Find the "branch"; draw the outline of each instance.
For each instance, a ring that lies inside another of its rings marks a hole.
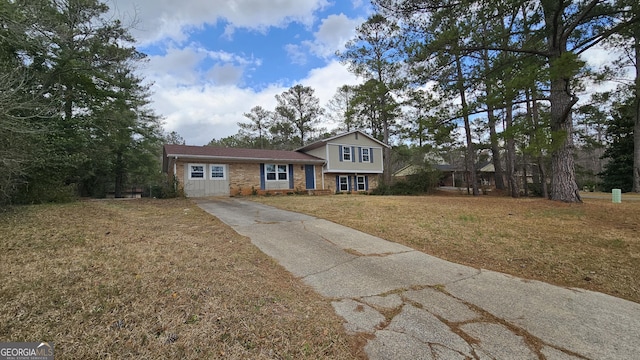
[[[529,102],[530,101],[547,101],[551,100],[547,97],[537,97],[534,99],[513,101],[512,100],[511,105],[517,105]],[[443,125],[451,122],[461,118],[461,116],[454,116],[456,117],[449,118],[438,122],[438,125]],[[485,113],[489,110],[485,108],[482,108],[468,113],[469,116],[474,115]],[[498,110],[502,108],[498,107],[493,110]]]
[[[549,57],[550,55],[548,51],[537,50],[535,49],[518,48],[506,46],[469,46],[467,47],[461,47],[460,50],[465,52],[468,51],[470,52],[487,50],[492,51],[499,51],[516,53],[521,54],[526,54],[537,55],[545,57]]]
[[[410,16],[415,12],[431,12],[442,9],[455,8],[462,3],[455,1],[449,4],[444,4],[440,1],[390,1],[380,0],[382,1],[374,1],[374,4],[385,10],[392,13],[398,13],[406,17]]]
[[[593,0],[582,9],[582,10],[576,17],[573,22],[567,25],[564,32],[562,36],[562,40],[566,42],[571,33],[577,28],[580,24],[595,7],[600,1],[598,0]]]
[[[601,42],[608,38],[612,35],[627,27],[640,22],[640,17],[636,17],[631,19],[627,22],[621,23],[600,34],[591,37],[583,41],[575,47],[577,49],[582,48],[574,52],[579,55],[583,53]]]

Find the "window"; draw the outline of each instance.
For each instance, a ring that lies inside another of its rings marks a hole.
[[[219,165],[215,164],[217,165],[210,165],[210,178],[213,180],[223,180],[226,178],[225,173],[225,166],[223,165]]]
[[[366,191],[366,181],[365,176],[358,176],[357,175],[356,180],[357,191]]]
[[[342,160],[345,161],[351,161],[351,148],[348,146],[342,146]]]
[[[189,164],[189,179],[205,179],[205,165],[203,164]]]
[[[288,180],[288,165],[265,164],[265,168],[266,180],[272,181],[279,180],[285,181]]]
[[[276,165],[272,164],[266,164],[265,166],[266,180],[276,180]]]
[[[362,148],[361,151],[361,156],[362,162],[370,162],[369,148]]]
[[[349,191],[349,178],[346,176],[340,176],[339,179],[339,190],[342,191]]]

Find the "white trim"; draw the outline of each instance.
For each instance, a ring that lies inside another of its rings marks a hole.
[[[342,145],[341,148],[342,148],[342,152],[340,155],[343,162],[353,162],[352,152],[352,146],[350,145]],[[345,156],[348,152],[349,156],[349,159],[346,159]]]
[[[367,191],[366,184],[366,176],[364,175],[355,175],[356,179],[356,191]],[[361,184],[359,181],[360,177],[363,180]],[[360,189],[359,187],[362,183],[363,189]]]
[[[391,148],[391,146],[387,145],[368,134],[360,130],[352,130],[352,131],[340,134],[335,136],[320,140],[294,150],[297,151],[303,151],[306,149],[313,149],[317,148],[322,145],[318,145],[322,143],[328,144],[330,141],[350,135],[354,133],[359,133],[367,138],[383,147]]]
[[[347,192],[351,190],[350,187],[349,175],[339,175],[338,178],[339,183],[338,186],[338,191],[342,192],[343,191],[347,191]],[[342,187],[342,180],[343,178],[347,180],[346,181],[347,189],[343,190]]]
[[[326,161],[323,159],[295,159],[273,158],[264,158],[242,157],[215,156],[205,155],[172,154],[168,154],[167,157],[175,157],[179,156],[184,159],[209,160],[236,162],[264,163],[285,162],[291,164],[321,164]]]
[[[330,174],[337,175],[346,173],[351,174],[357,173],[368,174],[382,174],[383,172],[384,171],[374,170],[353,169],[335,169],[331,171],[327,171],[326,174]]]
[[[209,164],[208,169],[209,180],[219,181],[223,181],[227,180],[227,168],[226,164]],[[223,175],[222,177],[213,177],[212,174],[212,170],[214,166],[222,167],[222,171]]]
[[[370,147],[361,147],[360,150],[360,158],[363,160],[360,162],[366,163],[364,162],[370,163],[371,156],[370,155]],[[367,158],[365,161],[364,155],[364,151],[366,150],[367,152]]]
[[[177,176],[177,158],[176,156],[173,162],[173,171],[174,181]]]
[[[264,164],[265,168],[264,172],[265,180],[266,182],[285,181],[289,182],[289,166],[288,164],[266,163]],[[276,175],[276,179],[268,179],[268,173],[267,168],[270,164],[271,165],[275,166],[275,172],[271,172]],[[279,174],[283,173],[278,171],[280,167],[279,166],[285,166],[285,171],[284,173],[286,177],[285,179],[279,179],[278,173]]]
[[[188,180],[206,180],[207,176],[207,168],[206,164],[198,163],[189,163],[187,164],[188,168],[187,170],[188,174]],[[192,167],[196,167],[194,166],[201,166],[202,168],[202,177],[192,177]]]
[[[177,179],[177,162],[178,158],[176,155],[173,161],[173,179],[172,177],[171,182],[173,185],[174,191],[177,191],[178,189],[178,185],[180,182],[184,182],[184,180],[182,179]]]
[[[328,166],[330,154],[329,149],[329,147],[327,143],[325,146],[325,162],[326,163],[322,164]]]
[[[344,145],[348,143],[341,143],[334,142],[330,143],[327,143],[327,149],[329,145],[334,146],[338,145],[339,146],[346,146]],[[378,149],[383,149],[383,147],[377,146],[366,146],[367,148]],[[358,144],[348,144],[348,146],[360,147],[365,147],[364,145]]]

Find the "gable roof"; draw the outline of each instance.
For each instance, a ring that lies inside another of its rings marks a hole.
[[[412,175],[416,173],[419,169],[416,165],[410,164],[405,166],[393,173],[393,176],[398,177]]]
[[[478,165],[478,171],[483,172],[495,172],[495,167],[493,163],[491,162],[485,162],[487,163],[482,163]]]
[[[406,176],[415,174],[419,172],[422,168],[420,165],[410,164],[403,167],[394,173],[393,172],[393,176]],[[436,164],[431,166],[435,169],[442,172],[447,172],[464,171],[464,168],[459,166],[447,164]]]
[[[306,151],[318,148],[326,145],[327,143],[340,138],[350,135],[354,133],[358,133],[366,137],[372,141],[380,145],[380,146],[389,148],[392,146],[387,145],[371,136],[360,130],[355,130],[348,132],[339,134],[335,136],[320,140],[302,147],[295,150],[298,151]]]
[[[166,144],[163,149],[163,155],[164,159],[172,157],[194,159],[211,160],[245,162],[267,162],[271,161],[276,162],[303,163],[308,163],[323,164],[324,160],[317,157],[300,152],[294,151],[235,148],[204,146],[192,146],[188,145]]]
[[[434,167],[438,170],[444,172],[463,171],[465,170],[464,167],[456,165],[446,164],[436,164]]]

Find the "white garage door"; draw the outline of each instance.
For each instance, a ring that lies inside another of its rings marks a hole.
[[[186,165],[184,184],[185,195],[188,197],[225,196],[230,196],[228,165],[224,164],[214,164],[190,163]]]

